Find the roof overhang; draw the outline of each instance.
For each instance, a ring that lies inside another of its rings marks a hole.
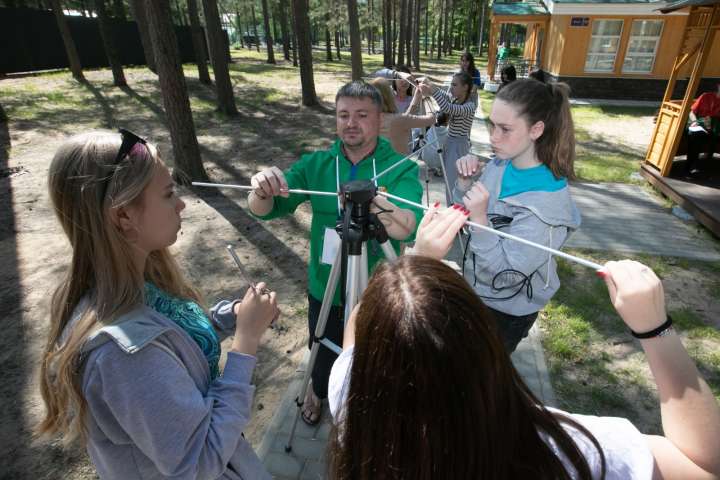
[[[632,3],[624,1],[590,2],[583,3],[577,2],[560,2],[549,0],[545,0],[548,10],[551,15],[618,15],[622,16],[627,15],[658,16],[663,14],[659,10],[669,4],[665,2],[634,2]],[[687,15],[687,12],[673,11],[671,15]],[[720,0],[703,0],[706,1],[720,1]]]
[[[657,9],[664,14],[677,12],[678,10],[694,6],[708,6],[718,4],[720,4],[720,0],[678,0],[680,1],[670,2],[661,8]]]

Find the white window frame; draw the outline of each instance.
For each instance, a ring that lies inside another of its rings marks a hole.
[[[600,19],[592,19],[590,42],[588,45],[588,49],[586,52],[584,71],[588,73],[613,73],[616,67],[617,57],[625,25],[625,19],[619,18],[604,18]],[[613,59],[612,68],[608,70],[602,69],[589,69],[587,66],[587,60],[590,55],[599,56],[609,56],[612,54],[606,53],[594,53],[589,51],[593,38],[617,38],[617,48],[613,55],[612,53]],[[592,35],[592,26],[596,22],[605,22],[607,21],[617,21],[621,22],[621,28],[618,35]]]
[[[642,18],[640,19],[633,19],[632,23],[642,21],[661,22],[661,28],[659,34],[656,36],[632,36],[632,29],[633,25],[631,24],[630,36],[626,47],[625,56],[623,60],[622,73],[652,74],[654,70],[654,66],[659,45],[664,29],[664,20],[660,19],[652,19]],[[649,71],[641,70],[636,70],[626,69],[625,64],[625,59],[627,59],[629,55],[632,57],[652,57],[652,61]],[[630,54],[629,50],[634,38],[645,40],[655,39],[655,46],[652,53],[646,52],[639,52]]]

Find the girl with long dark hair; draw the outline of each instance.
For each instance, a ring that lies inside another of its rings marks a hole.
[[[605,479],[609,480],[715,478],[720,474],[720,456],[716,455],[720,432],[720,408],[666,318],[662,284],[650,269],[634,261],[609,262],[604,269],[611,301],[626,324],[639,337],[652,371],[661,401],[661,413],[666,436],[645,436],[624,418],[577,415],[542,406],[515,369],[496,332],[493,317],[463,278],[437,259],[408,254],[377,269],[346,328],[342,355],[335,362],[330,379],[330,407],[336,422],[329,449],[329,477],[337,480],[438,479]],[[452,219],[441,230],[449,230],[444,241],[448,246],[460,225]],[[418,231],[418,243],[424,242],[422,232]]]

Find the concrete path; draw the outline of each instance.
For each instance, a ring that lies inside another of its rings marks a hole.
[[[566,248],[585,248],[594,250],[681,257],[707,261],[720,261],[720,252],[717,247],[718,243],[710,239],[709,235],[694,221],[685,221],[672,215],[670,207],[663,206],[657,198],[638,185],[607,183],[602,184],[576,183],[571,186],[572,195],[582,214],[582,226],[570,238],[566,244]]]

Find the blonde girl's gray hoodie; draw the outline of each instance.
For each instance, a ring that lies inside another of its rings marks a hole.
[[[538,312],[547,304],[560,286],[555,258],[543,250],[475,228],[470,228],[470,237],[464,265],[464,276],[484,303],[494,309],[507,314],[519,316]],[[530,191],[499,199],[503,175],[509,160],[493,159],[486,165],[480,178],[490,195],[488,206],[488,224],[498,230],[556,249],[561,248],[571,232],[577,229],[581,222],[580,213],[572,199],[568,186],[556,191]],[[465,192],[456,185],[454,197],[456,203],[461,203]]]
[[[91,335],[83,349],[82,391],[88,406],[86,425],[88,433],[87,449],[100,477],[104,479],[203,479],[262,480],[271,478],[242,433],[250,418],[254,388],[250,382],[256,360],[253,356],[229,352],[222,375],[211,381],[208,362],[196,342],[173,321],[146,306],[141,306]],[[221,337],[234,333],[233,302],[222,301],[210,310],[210,319]],[[87,297],[74,309],[78,317],[88,305]]]

